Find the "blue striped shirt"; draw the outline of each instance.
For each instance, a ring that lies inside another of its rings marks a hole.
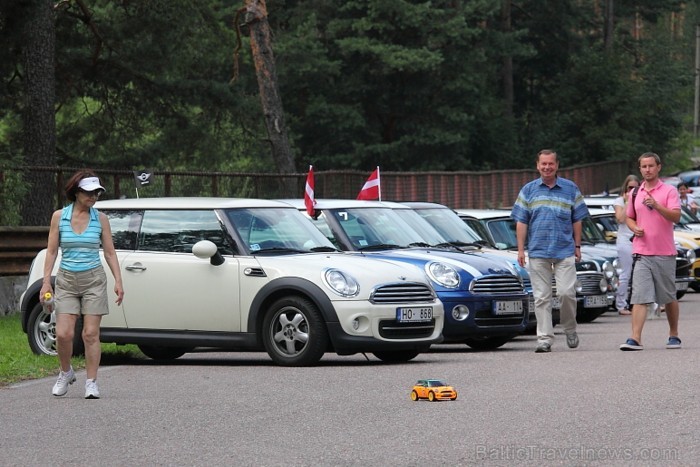
[[[73,210],[73,203],[63,208],[59,226],[60,244],[62,255],[60,268],[68,271],[75,272],[86,271],[101,266],[99,251],[101,243],[101,239],[102,229],[99,218],[99,212],[94,208],[90,208],[90,219],[86,230],[82,234],[77,234],[72,230],[71,221]]]
[[[514,220],[528,225],[528,233],[526,244],[529,256],[535,258],[563,259],[574,255],[575,245],[573,235],[573,223],[580,221],[589,215],[587,207],[584,202],[583,197],[575,183],[565,178],[557,177],[555,185],[550,189],[540,178],[526,184],[521,190],[510,215]]]

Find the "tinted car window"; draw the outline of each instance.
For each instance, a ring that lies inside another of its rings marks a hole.
[[[122,250],[136,250],[138,231],[142,216],[142,211],[123,210],[125,211],[103,211],[108,217],[112,234],[115,249]]]
[[[138,249],[148,251],[177,252],[191,252],[194,244],[202,240],[209,240],[216,244],[222,254],[232,254],[231,248],[228,244],[220,222],[214,211],[208,210],[196,210],[192,211],[180,210],[146,210],[143,215],[142,225],[138,243]]]

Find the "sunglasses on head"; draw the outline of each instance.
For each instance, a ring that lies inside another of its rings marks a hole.
[[[639,188],[638,187],[637,185],[634,186],[628,185],[626,189],[626,191],[629,191],[635,188]]]

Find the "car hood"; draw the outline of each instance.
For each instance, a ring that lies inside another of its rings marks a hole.
[[[487,275],[518,275],[512,264],[505,259],[494,256],[490,257],[484,254],[478,253],[465,253],[432,249],[411,248],[413,249],[389,250],[389,251],[365,253],[374,257],[383,257],[398,261],[411,263],[421,267],[432,261],[439,261],[461,270],[472,278],[478,278]]]
[[[360,294],[354,299],[367,299],[371,291],[379,285],[394,283],[419,283],[427,286],[434,292],[422,269],[418,267],[409,267],[403,262],[393,261],[389,258],[382,258],[368,257],[361,255],[341,253],[313,253],[277,256],[260,256],[254,257],[269,279],[293,276],[304,278],[326,289],[323,278],[324,272],[328,269],[336,269],[352,277],[360,286]]]

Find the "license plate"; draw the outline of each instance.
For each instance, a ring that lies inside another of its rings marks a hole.
[[[584,296],[584,308],[592,308],[607,307],[608,305],[607,296],[603,295],[599,295],[595,296]]]
[[[523,310],[523,306],[522,301],[494,301],[492,307],[493,305],[493,311],[496,315],[517,314],[522,314]]]
[[[396,309],[396,320],[403,323],[408,322],[430,322],[433,318],[433,311],[432,307],[402,307]]]
[[[679,291],[686,291],[688,288],[688,282],[676,282],[676,290]]]

